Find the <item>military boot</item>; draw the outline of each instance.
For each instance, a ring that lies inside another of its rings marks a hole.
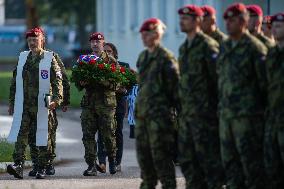
[[[55,170],[53,164],[49,164],[46,168],[46,174],[49,175],[54,175],[55,174]]]
[[[109,158],[109,170],[110,174],[115,174],[116,172],[116,163],[115,158]]]
[[[91,165],[88,165],[87,171],[86,169],[83,173],[84,176],[97,176],[97,172],[96,167],[94,164],[89,164]]]
[[[36,175],[36,179],[44,179],[46,176],[46,170],[43,168],[39,168],[37,174]]]
[[[32,169],[29,173],[28,176],[33,177],[35,177],[38,171],[38,166],[34,164],[32,167]]]
[[[12,174],[15,178],[22,179],[23,179],[23,164],[21,163],[15,163],[14,165],[10,164],[7,166],[7,171],[11,176]]]

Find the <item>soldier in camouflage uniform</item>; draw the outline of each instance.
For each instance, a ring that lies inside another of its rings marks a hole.
[[[284,16],[284,12],[272,16],[272,20],[273,24],[272,26],[272,30],[277,41],[277,45],[269,51],[266,64],[267,65],[268,85],[268,117],[266,121],[265,133],[264,146],[264,156],[266,172],[268,177],[269,184],[267,188],[272,189],[277,189],[284,188],[284,124],[284,116],[283,118],[284,108],[283,104],[284,102],[284,84],[283,86],[284,78]]]
[[[265,65],[265,57],[268,49],[257,39],[247,32],[247,25],[249,17],[245,5],[238,3],[232,5],[225,10],[224,17],[229,37],[221,49],[217,64],[218,76],[219,109],[221,152],[223,164],[226,174],[228,188],[233,189],[260,189],[264,188],[263,153],[262,155],[264,120],[264,114],[267,94],[266,89],[267,85]]]
[[[204,6],[201,7],[201,8],[203,12],[203,18],[201,26],[202,31],[206,34],[208,35],[214,39],[221,45],[227,38],[226,34],[225,34],[219,30],[216,24],[216,11],[212,6],[206,5]]]
[[[178,102],[177,92],[178,79],[179,75],[178,70],[178,65],[172,53],[160,45],[160,42],[166,26],[157,18],[150,18],[145,21],[141,27],[140,31],[144,45],[147,49],[141,52],[137,61],[138,75],[138,82],[140,89],[136,101],[136,122],[137,124],[135,128],[136,140],[136,146],[138,162],[141,169],[141,174],[142,182],[139,189],[154,189],[157,184],[157,181],[160,180],[163,189],[172,189],[176,188],[175,169],[173,161],[174,157],[176,129],[175,124],[175,117],[174,113]]]
[[[249,13],[249,21],[248,26],[249,32],[261,41],[268,49],[273,47],[275,45],[274,41],[264,35],[261,29],[262,25],[263,17],[263,12],[260,6],[256,5],[247,5],[246,7]]]
[[[198,189],[205,188],[215,189],[220,188],[224,183],[224,173],[222,167],[220,154],[218,130],[217,107],[217,84],[216,61],[219,51],[219,46],[216,41],[202,32],[200,27],[202,20],[203,11],[198,7],[194,5],[188,5],[179,9],[181,31],[187,34],[187,38],[181,46],[179,50],[180,83],[178,91],[181,105],[181,110],[179,114],[179,160],[181,168],[186,180],[186,188]]]
[[[272,33],[272,29],[271,16],[267,15],[263,17],[262,25],[261,29],[264,35],[270,39],[274,44],[275,42],[275,41],[274,37]]]
[[[83,174],[85,176],[96,176],[97,172],[95,164],[97,156],[97,146],[95,136],[98,130],[102,136],[103,141],[106,151],[108,157],[109,165],[109,171],[112,175],[116,173],[115,165],[116,151],[115,125],[115,121],[114,117],[116,108],[116,96],[117,84],[113,83],[109,81],[102,83],[98,83],[97,87],[89,86],[87,81],[80,81],[79,83],[75,83],[78,89],[81,90],[85,88],[86,92],[81,102],[82,111],[81,116],[81,124],[82,128],[83,136],[82,140],[85,148],[85,160],[88,165],[87,171],[86,169]],[[96,32],[91,35],[89,40],[94,54],[99,56],[103,59],[108,63],[116,62],[115,59],[107,55],[107,53],[103,51],[104,47],[104,37],[102,33]]]
[[[49,146],[44,146],[36,147],[36,139],[38,102],[39,72],[39,63],[43,58],[43,50],[42,46],[43,42],[43,31],[39,28],[34,28],[26,33],[28,44],[31,51],[27,58],[26,64],[23,69],[23,86],[24,98],[22,122],[17,140],[15,144],[15,149],[13,154],[13,158],[15,163],[14,165],[9,165],[7,168],[8,173],[13,175],[17,178],[23,178],[23,165],[25,158],[24,154],[27,144],[30,144],[32,152],[31,151],[33,164],[39,166],[36,174],[36,178],[45,178],[45,169],[47,165],[47,159],[46,159]],[[62,100],[62,76],[60,68],[54,56],[51,65],[51,73],[50,77],[52,101],[50,107],[48,118],[48,123],[49,131],[52,126],[53,112],[57,106],[59,106]],[[13,78],[11,82],[9,104],[10,102],[9,113],[12,115],[14,111],[14,107],[16,88],[16,76],[17,72],[15,68],[13,74]]]

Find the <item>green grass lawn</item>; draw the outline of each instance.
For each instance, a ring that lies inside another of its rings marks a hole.
[[[8,143],[6,139],[0,138],[0,162],[13,162],[12,153],[13,155],[14,148],[14,144]],[[26,148],[29,150],[26,150],[26,159],[29,160],[31,159],[30,156],[29,148]]]
[[[9,95],[10,82],[12,77],[12,72],[0,72],[0,102],[3,102],[8,103]],[[71,83],[71,87],[70,91],[71,95],[70,98],[70,102],[72,107],[79,107],[80,105],[80,103],[83,93],[82,91],[80,92],[77,90],[74,84],[75,83]],[[72,71],[68,70],[67,73],[70,79],[71,72]]]

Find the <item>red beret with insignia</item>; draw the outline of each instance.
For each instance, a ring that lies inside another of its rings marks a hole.
[[[140,32],[147,31],[152,31],[156,30],[158,25],[162,23],[158,18],[150,18],[146,20],[145,20],[140,28],[139,32],[140,30]]]
[[[203,16],[203,12],[201,8],[195,5],[187,5],[183,7],[178,10],[178,14],[180,15],[184,15],[199,16]]]
[[[266,24],[271,24],[271,16],[269,15],[267,15],[263,17],[263,22],[261,23]]]
[[[33,28],[27,31],[25,35],[27,40],[28,37],[36,37],[40,35],[43,35],[44,37],[44,32],[42,28],[38,27],[34,28]]]
[[[89,41],[94,40],[104,40],[104,35],[102,33],[98,32],[95,32],[91,34],[89,38]]]
[[[247,5],[246,7],[251,17],[252,16],[263,16],[263,13],[262,8],[258,5],[253,5],[255,4],[251,5]]]
[[[235,3],[228,7],[224,13],[223,18],[226,19],[230,17],[238,16],[243,14],[247,13],[247,10],[245,5],[241,3]]]
[[[201,8],[203,12],[203,16],[211,16],[216,14],[216,11],[214,7],[207,5],[203,6]]]
[[[284,22],[284,12],[280,13],[278,13],[272,16],[271,18],[271,22],[275,22],[276,21],[280,22]]]

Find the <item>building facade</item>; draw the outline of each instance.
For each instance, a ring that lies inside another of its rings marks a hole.
[[[163,45],[172,51],[178,57],[178,49],[180,45],[185,39],[185,35],[180,32],[179,25],[179,18],[177,12],[178,9],[184,5],[189,4],[203,5],[207,4],[215,7],[217,14],[217,23],[224,32],[224,25],[222,15],[227,6],[235,2],[242,2],[246,4],[259,4],[263,9],[265,13],[268,7],[267,3],[270,3],[271,14],[284,9],[284,0],[246,0],[242,1],[226,0],[97,0],[97,9],[96,13],[97,23],[97,31],[103,32],[107,41],[114,43],[117,46],[120,60],[127,62],[134,68],[139,54],[144,48],[141,39],[140,40],[139,28],[145,19],[152,17],[158,17],[168,26],[163,40]]]

